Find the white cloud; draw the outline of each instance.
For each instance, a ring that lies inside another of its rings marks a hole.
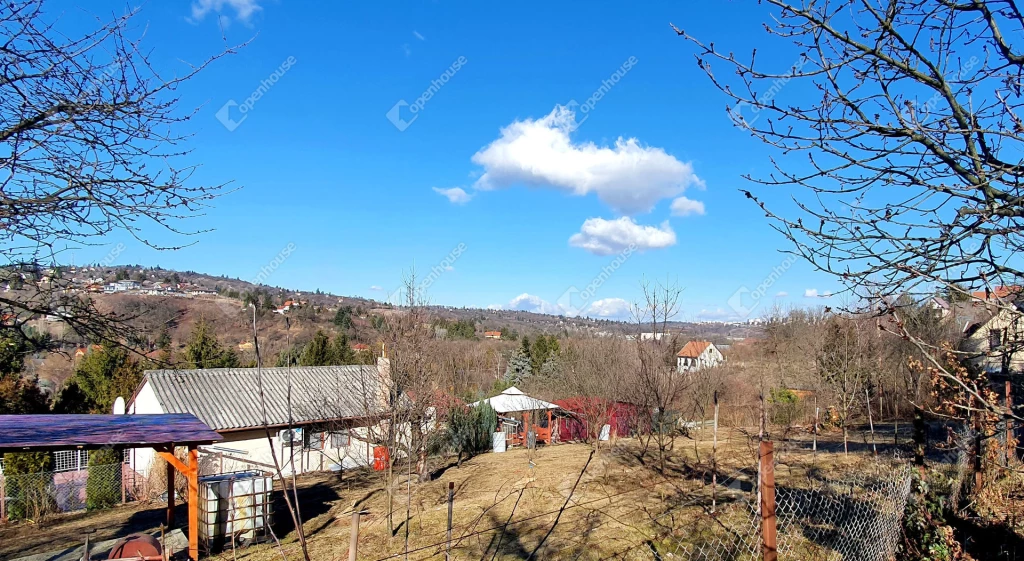
[[[414,29],[413,34],[414,36],[421,41],[426,41],[425,37],[420,33]]]
[[[196,22],[203,20],[205,16],[213,12],[218,13],[222,24],[229,22],[228,17],[222,14],[226,6],[234,10],[236,18],[241,21],[248,22],[254,13],[262,10],[258,0],[195,0],[191,5],[191,21]]]
[[[593,301],[585,311],[585,315],[593,317],[610,318],[625,318],[631,316],[631,305],[627,300],[620,298],[607,298]]]
[[[501,310],[505,308],[502,305],[498,304],[491,304],[487,306],[488,311],[489,310]]]
[[[473,197],[460,187],[455,187],[447,189],[432,187],[433,190],[447,198],[452,204],[465,204]]]
[[[831,291],[826,291],[819,293],[818,289],[806,289],[804,292],[804,298],[831,298],[833,294]]]
[[[679,196],[690,186],[703,186],[703,182],[696,176],[690,163],[680,161],[660,148],[644,146],[635,138],[618,138],[613,146],[600,146],[592,142],[574,143],[569,137],[577,124],[572,110],[559,105],[544,118],[516,121],[501,129],[501,136],[472,156],[472,161],[484,169],[474,186],[482,190],[502,188],[518,184],[554,187],[581,197],[593,193],[615,211],[629,215],[650,211],[659,201]]]
[[[777,293],[776,293],[775,297],[780,298],[787,297],[789,292],[781,291]]]
[[[563,311],[559,307],[544,300],[537,296],[526,293],[523,293],[510,301],[506,309],[525,311],[537,313],[557,315],[562,315]]]
[[[376,285],[372,285],[370,288],[371,291],[375,291],[382,292],[385,290],[380,286]]]
[[[633,245],[639,250],[654,249],[669,247],[676,243],[676,235],[666,220],[659,227],[639,225],[632,218],[622,217],[614,220],[608,220],[601,218],[590,218],[585,221],[579,232],[570,237],[569,244],[575,247],[579,247],[598,255],[606,255],[618,253]]]
[[[679,216],[683,217],[691,215],[705,215],[705,207],[703,202],[690,199],[684,196],[674,199],[670,208],[673,216]]]

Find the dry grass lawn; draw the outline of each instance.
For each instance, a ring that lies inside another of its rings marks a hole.
[[[299,478],[300,504],[311,557],[315,560],[347,559],[353,509],[365,511],[360,528],[359,559],[405,558],[406,536],[411,561],[443,555],[447,514],[446,498],[449,481],[455,484],[453,551],[459,559],[526,559],[547,535],[536,559],[592,559],[609,557],[630,549],[670,545],[684,527],[698,519],[710,519],[710,437],[704,440],[677,439],[663,476],[656,468],[655,454],[640,460],[641,442],[626,438],[606,445],[587,462],[593,447],[583,444],[563,444],[532,451],[517,449],[501,454],[484,454],[441,471],[432,482],[408,484],[407,477],[399,477],[394,491],[392,535],[387,519],[388,501],[379,474],[367,471],[347,472],[341,480],[334,474],[313,474]],[[109,511],[56,518],[40,526],[25,523],[0,528],[0,558],[16,557],[80,543],[86,530],[94,530],[93,541],[157,527],[162,520],[162,505],[149,503],[113,509]],[[730,517],[728,503],[745,492],[754,476],[755,444],[741,433],[722,430],[719,446],[719,472],[729,478],[734,490],[719,489],[720,517]],[[780,484],[803,477],[815,466],[833,471],[852,469],[866,457],[862,452],[845,456],[820,452],[814,458],[803,443],[795,442],[779,449],[777,475]],[[220,553],[216,559],[262,561],[302,558],[283,500],[278,502],[276,525],[281,547],[271,543]]]

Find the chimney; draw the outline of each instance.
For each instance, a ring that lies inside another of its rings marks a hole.
[[[390,409],[391,401],[393,384],[393,380],[391,374],[390,360],[383,356],[377,359],[377,373],[379,385],[378,392],[378,405],[384,410]]]

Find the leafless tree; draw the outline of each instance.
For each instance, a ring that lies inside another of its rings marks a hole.
[[[777,150],[773,174],[746,178],[764,186],[796,187],[797,214],[784,217],[755,193],[746,193],[771,217],[774,227],[793,242],[793,250],[819,269],[839,277],[851,293],[867,302],[892,302],[899,294],[924,295],[943,288],[959,293],[1021,284],[1023,269],[1014,255],[1022,250],[1022,174],[1019,160],[1024,124],[1019,116],[1024,18],[1014,2],[1003,0],[848,0],[817,2],[765,1],[774,10],[765,31],[793,54],[792,62],[770,70],[752,54],[747,58],[728,53],[677,28],[676,32],[697,46],[697,63],[730,100],[727,116],[757,139]],[[909,329],[898,310],[884,305],[879,313],[891,315],[891,329],[927,351],[930,365],[955,382],[936,349]],[[999,408],[975,395],[984,408]]]
[[[563,398],[578,398],[576,414],[586,430],[586,439],[599,449],[601,428],[610,423],[617,402],[634,399],[635,375],[639,368],[635,348],[622,338],[582,337],[569,337],[563,341],[559,359],[559,368],[555,378],[547,382],[550,387],[548,392]]]
[[[133,28],[137,10],[107,19],[97,18],[93,30],[73,38],[61,33],[59,17],[46,11],[41,0],[0,4],[0,33],[5,39],[0,50],[0,236],[3,249],[2,280],[17,288],[0,297],[3,329],[22,335],[27,320],[40,315],[57,315],[80,337],[123,344],[130,334],[122,314],[100,312],[89,298],[67,291],[68,281],[46,269],[57,262],[61,253],[77,246],[98,244],[109,233],[124,232],[150,247],[166,249],[182,245],[157,243],[154,229],[170,232],[182,243],[193,243],[188,236],[200,232],[184,228],[181,222],[201,215],[211,200],[225,191],[225,185],[202,185],[191,180],[197,165],[188,163],[187,134],[179,130],[198,110],[181,110],[178,88],[217,59],[233,51],[229,49],[195,64],[185,64],[177,74],[168,76],[157,70],[142,42],[143,34]]]
[[[638,400],[653,416],[651,431],[643,439],[645,454],[653,440],[657,450],[657,460],[660,471],[664,471],[667,457],[673,448],[677,432],[679,402],[692,381],[687,375],[677,372],[675,357],[678,340],[668,330],[669,323],[675,319],[679,312],[679,298],[683,289],[671,282],[655,283],[644,281],[641,286],[644,299],[633,306],[633,320],[636,325],[635,340],[639,367],[636,379],[636,389]]]
[[[844,451],[848,452],[849,422],[854,411],[858,409],[869,381],[871,372],[871,352],[866,348],[867,342],[863,326],[852,318],[832,317],[823,326],[824,332],[817,356],[817,371],[832,402],[843,432],[844,444]]]

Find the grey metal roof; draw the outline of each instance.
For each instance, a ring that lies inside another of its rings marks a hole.
[[[275,426],[371,416],[383,411],[382,397],[386,397],[388,390],[382,381],[378,367],[371,365],[294,367],[262,368],[258,379],[256,368],[230,368],[179,370],[151,370],[146,372],[144,382],[151,385],[165,413],[191,413],[215,430],[244,429],[264,426],[264,417],[259,390],[261,377],[265,400],[267,426]]]

